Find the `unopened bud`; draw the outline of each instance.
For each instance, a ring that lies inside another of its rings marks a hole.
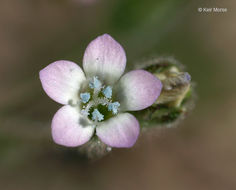
[[[146,70],[150,72],[156,76],[161,81],[163,86],[161,94],[153,105],[146,109],[138,112],[133,112],[140,122],[143,128],[154,127],[169,127],[176,126],[176,120],[183,119],[186,114],[193,106],[193,98],[192,93],[193,89],[190,74],[184,71],[184,67],[178,62],[175,59],[166,57],[168,58],[156,58],[145,61],[140,64],[138,64],[137,68]]]

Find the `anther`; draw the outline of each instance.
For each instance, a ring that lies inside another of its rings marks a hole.
[[[107,86],[102,92],[106,98],[111,98],[112,96],[112,88],[109,86]]]
[[[113,103],[109,103],[108,105],[108,109],[110,112],[111,110],[113,114],[117,114],[118,112],[118,108],[120,105],[120,103],[119,102],[115,102]]]
[[[92,113],[92,120],[96,121],[100,121],[104,120],[104,115],[101,114],[98,110],[99,109],[94,109],[94,111]]]
[[[92,89],[100,89],[102,84],[101,83],[101,82],[96,75],[95,77],[93,77],[91,81],[89,83],[89,87]]]
[[[89,101],[90,97],[90,93],[81,93],[80,96],[81,100],[83,103],[87,103]]]

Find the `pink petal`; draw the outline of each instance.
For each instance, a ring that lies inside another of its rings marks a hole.
[[[53,99],[55,101],[62,104],[68,104],[69,101],[76,101],[78,98],[78,91],[82,82],[85,80],[85,76],[81,68],[76,64],[72,62],[68,61],[57,61],[52,63],[40,71],[40,78],[43,88],[49,97]]]
[[[125,69],[126,63],[126,57],[125,52],[121,45],[113,39],[110,35],[106,34],[103,35],[98,37],[89,44],[85,52],[83,60],[83,67],[87,76],[89,77],[98,76],[99,78],[100,79],[105,81],[109,84],[111,84],[117,81],[123,73]]]
[[[137,119],[132,115],[128,113],[121,113],[123,114],[118,114],[117,116],[110,119],[102,123],[100,124],[102,125],[97,126],[96,131],[97,136],[106,144],[109,146],[114,147],[127,147],[125,148],[131,147],[134,145],[138,137],[140,128]]]
[[[120,102],[121,106],[121,110],[126,110],[133,111],[145,109],[153,104],[161,93],[162,85],[161,81],[156,77],[150,73],[144,70],[135,70],[125,74],[120,80],[118,84],[118,98]]]
[[[91,126],[86,118],[83,117],[76,108],[69,105],[66,105],[59,109],[54,116],[52,122],[52,133],[53,139],[57,144],[70,147],[73,147],[81,145],[89,141],[92,136],[94,131],[94,127]]]

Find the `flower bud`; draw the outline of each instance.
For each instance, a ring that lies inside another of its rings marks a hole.
[[[172,127],[176,125],[180,119],[183,119],[186,114],[193,106],[193,89],[190,74],[184,71],[184,67],[178,62],[175,59],[166,57],[168,58],[157,58],[146,61],[138,64],[137,68],[146,70],[150,72],[160,79],[162,83],[163,87],[160,95],[154,104],[148,108],[135,113],[133,113],[139,120],[143,129],[151,127]]]

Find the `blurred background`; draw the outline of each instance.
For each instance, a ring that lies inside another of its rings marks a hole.
[[[122,189],[137,190],[173,190],[209,190],[236,189],[236,147],[236,90],[235,86],[236,56],[235,50],[236,46],[236,0],[144,0],[36,0],[0,0],[0,185],[2,190],[55,190],[118,190]],[[44,93],[39,80],[38,72],[50,63],[56,60],[65,59],[81,64],[84,51],[89,42],[102,33],[109,33],[123,46],[126,51],[128,62],[128,70],[132,68],[136,62],[151,55],[162,56],[173,56],[185,65],[196,84],[198,99],[194,110],[177,128],[160,130],[157,134],[140,136],[134,148],[130,149],[114,149],[111,154],[95,162],[88,162],[76,156],[70,151],[53,143],[51,138],[50,129],[51,120],[60,105],[53,101]],[[229,9],[226,13],[198,13],[198,7],[220,7]]]

